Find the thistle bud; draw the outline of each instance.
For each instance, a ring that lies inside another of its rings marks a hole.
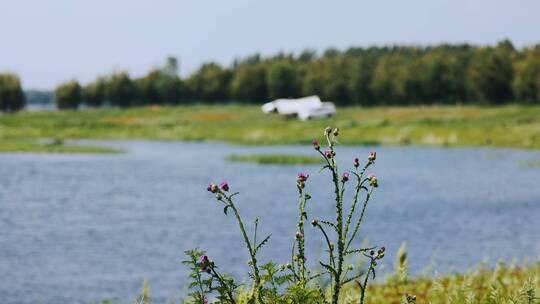
[[[217,185],[213,183],[210,183],[207,188],[207,191],[214,193],[217,193],[218,191],[219,190]]]
[[[296,239],[299,240],[303,239],[304,237],[304,236],[301,232],[297,232],[295,236]]]
[[[347,172],[343,173],[342,178],[342,182],[347,182],[349,179],[349,174],[350,173]]]
[[[349,264],[347,268],[349,271],[352,271],[354,268],[352,264]]]
[[[309,193],[305,193],[305,199],[307,200],[311,199],[311,195]]]
[[[376,160],[376,152],[370,152],[368,155],[368,161],[373,162]]]
[[[359,159],[357,158],[355,158],[353,164],[355,168],[358,168],[360,166]]]
[[[331,127],[327,126],[329,127],[326,127],[324,131],[324,135],[326,136],[330,135],[332,131]]]
[[[286,268],[291,269],[292,267],[293,266],[289,263],[287,263],[286,266]]]
[[[378,188],[378,181],[374,174],[369,174],[368,176],[368,180],[371,186],[376,188],[377,186]]]
[[[312,219],[311,224],[313,227],[319,226],[318,225],[318,220],[316,219]]]
[[[320,150],[320,146],[319,142],[315,139],[313,139],[312,144],[315,150],[318,150],[316,151]]]
[[[337,137],[338,135],[339,137],[339,128],[336,127],[333,132],[333,135]]]

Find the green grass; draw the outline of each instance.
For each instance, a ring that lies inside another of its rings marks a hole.
[[[322,163],[322,157],[317,157],[301,155],[275,154],[260,154],[240,155],[234,154],[226,156],[226,160],[234,162],[245,162],[261,164],[283,164],[287,165],[294,164],[315,164]]]
[[[202,141],[207,140],[251,145],[308,144],[313,137],[322,138],[321,130],[328,125],[340,127],[343,135],[341,144],[352,145],[408,145],[453,146],[486,146],[540,149],[540,106],[525,106],[513,105],[497,107],[462,106],[449,106],[387,107],[365,108],[360,107],[338,108],[338,114],[332,118],[303,122],[274,115],[263,114],[258,106],[242,106],[238,105],[216,106],[193,105],[174,107],[152,107],[125,109],[104,109],[57,112],[22,112],[12,115],[0,115],[0,146],[12,139],[60,138],[65,139],[146,139]]]
[[[494,269],[490,269],[480,266],[464,274],[445,275],[436,277],[422,277],[413,279],[399,280],[390,278],[383,283],[374,284],[369,287],[366,299],[366,304],[382,304],[401,303],[404,294],[411,294],[417,297],[416,303],[464,303],[492,304],[499,303],[540,303],[540,262],[538,264],[525,267],[513,267],[501,264]],[[354,299],[358,297],[359,291],[358,286],[350,285],[345,292],[345,298]]]
[[[121,150],[103,147],[84,145],[65,145],[62,140],[45,141],[41,140],[41,141],[33,139],[26,139],[2,139],[0,142],[0,152],[21,152],[44,153],[89,153],[110,154],[121,153]]]

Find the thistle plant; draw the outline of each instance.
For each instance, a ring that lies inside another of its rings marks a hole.
[[[241,296],[239,290],[240,285],[247,292],[246,303],[328,303],[337,304],[340,300],[340,293],[345,285],[354,282],[361,292],[357,303],[364,304],[369,279],[375,279],[377,263],[385,256],[385,247],[355,248],[354,244],[359,235],[361,225],[364,219],[368,203],[378,185],[378,180],[374,174],[366,174],[367,170],[375,163],[377,156],[375,152],[370,152],[363,166],[358,158],[354,158],[351,170],[339,171],[336,159],[337,155],[335,148],[340,129],[327,127],[323,132],[327,144],[324,152],[317,139],[312,142],[314,148],[324,160],[324,165],[320,172],[326,171],[330,173],[334,197],[335,219],[311,219],[311,225],[320,232],[326,247],[327,258],[317,262],[322,269],[317,273],[306,268],[307,258],[305,232],[309,203],[311,196],[306,190],[310,174],[300,172],[296,178],[298,194],[298,218],[291,250],[291,262],[278,267],[273,261],[261,265],[257,259],[258,251],[270,240],[270,234],[259,242],[257,235],[259,220],[255,218],[253,235],[250,237],[233,198],[240,193],[230,191],[229,183],[223,182],[219,185],[212,183],[208,185],[207,190],[215,195],[216,200],[223,204],[225,216],[231,210],[244,240],[249,257],[249,273],[250,283],[245,285],[236,284],[233,279],[217,271],[217,266],[202,251],[194,250],[186,252],[190,258],[183,263],[191,267],[191,296],[196,303],[206,304],[210,296],[215,296],[222,303],[236,303]],[[357,274],[350,274],[353,270],[352,265],[347,264],[348,260],[353,259],[359,255],[368,259],[367,269],[360,269]],[[315,283],[315,278],[325,277],[329,283],[326,290]],[[345,202],[345,192],[349,185],[354,183],[352,190],[352,202]]]

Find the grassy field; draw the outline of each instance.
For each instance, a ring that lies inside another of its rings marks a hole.
[[[337,116],[329,119],[302,122],[273,115],[264,115],[257,106],[209,106],[196,105],[181,107],[153,107],[126,109],[104,109],[57,112],[23,112],[12,115],[0,115],[0,151],[29,151],[33,149],[44,150],[40,145],[31,145],[33,141],[44,138],[73,139],[148,139],[171,140],[214,140],[240,144],[259,145],[292,144],[309,143],[314,136],[322,137],[321,130],[328,125],[341,127],[343,136],[342,144],[381,145],[487,146],[540,149],[540,107],[514,105],[498,107],[454,106],[363,108],[359,107],[339,108]]]

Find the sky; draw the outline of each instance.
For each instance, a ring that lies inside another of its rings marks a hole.
[[[502,39],[510,39],[517,48],[540,42],[540,0],[354,0],[270,0],[195,0],[191,1],[173,0],[0,0],[0,71],[15,72],[21,77],[25,89],[53,89],[57,84],[74,78],[86,84],[97,76],[124,69],[134,76],[139,76],[162,64],[168,55],[179,58],[181,74],[185,76],[197,69],[201,63],[211,61],[229,65],[235,58],[248,56],[258,52],[264,55],[273,55],[280,51],[298,53],[307,48],[321,52],[330,47],[344,49],[353,46],[367,46],[391,44],[426,45],[446,42],[451,43],[493,44]]]

